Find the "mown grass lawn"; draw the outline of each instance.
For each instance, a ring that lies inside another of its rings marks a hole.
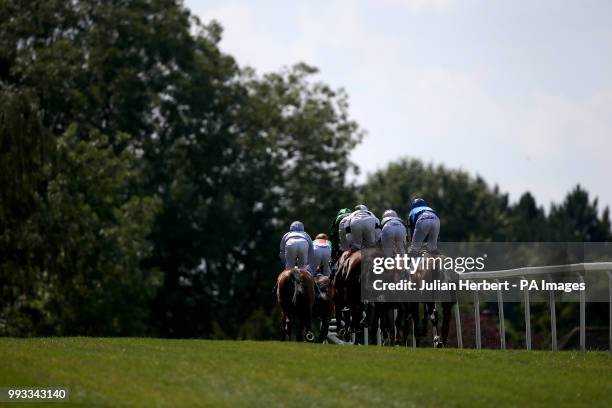
[[[612,406],[612,358],[607,353],[499,351],[490,350],[420,349],[339,346],[270,342],[182,340],[127,338],[60,338],[12,339],[2,338],[0,342],[0,386],[67,386],[70,390],[70,401],[85,406],[187,406],[331,406],[338,407],[445,406],[486,407],[509,406]]]

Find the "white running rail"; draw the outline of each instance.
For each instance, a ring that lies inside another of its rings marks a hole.
[[[599,273],[607,272],[609,289],[609,349],[612,354],[612,262],[595,262],[593,263],[584,263],[535,267],[526,267],[514,269],[478,272],[472,272],[459,274],[459,279],[464,280],[490,279],[497,280],[506,278],[524,277],[538,275],[551,279],[552,275],[559,274],[576,273],[576,277],[579,282],[584,282],[584,274]],[[586,350],[586,318],[585,314],[586,304],[586,298],[585,291],[580,291],[580,350]],[[531,349],[531,327],[529,291],[525,288],[523,293],[525,309],[525,334],[527,351]],[[555,291],[551,290],[549,294],[549,299],[551,322],[552,351],[557,351],[556,311],[555,306]],[[500,342],[502,350],[506,348],[505,329],[503,307],[504,303],[501,289],[497,294],[500,325]],[[474,291],[474,309],[476,328],[475,338],[476,348],[481,349],[480,313],[478,292]],[[456,319],[458,338],[461,338],[461,327],[460,320]],[[458,317],[458,305],[455,305],[455,313]]]

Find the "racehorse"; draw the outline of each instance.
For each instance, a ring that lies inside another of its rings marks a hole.
[[[330,293],[331,282],[329,278],[323,275],[317,275],[314,279],[316,287],[315,288],[315,301],[313,309],[313,317],[321,319],[318,341],[322,343],[327,337],[329,328],[329,324],[333,309],[333,305]]]
[[[382,345],[400,345],[407,346],[411,326],[413,329],[413,334],[418,325],[418,316],[419,302],[385,301],[376,301],[368,304],[368,323],[370,338],[374,339],[377,335],[378,329],[380,329]],[[407,270],[399,269],[390,269],[383,272],[393,282],[398,283],[403,280],[414,280]]]
[[[369,335],[369,339],[375,339],[380,328],[381,340],[381,345],[394,345],[398,343],[397,338],[399,331],[395,323],[394,316],[395,310],[400,308],[402,304],[397,302],[384,301],[379,295],[378,300],[369,302],[366,307],[366,311]],[[398,269],[391,269],[383,271],[384,276],[394,282],[399,282],[401,279],[406,277],[406,272]],[[379,248],[370,248],[370,258],[380,257],[384,256],[383,251]],[[373,275],[369,273],[365,275],[366,287],[371,287],[374,276],[378,279],[381,275]]]
[[[422,324],[421,333],[423,334],[427,333],[427,326],[428,320],[432,322],[433,343],[436,348],[444,347],[447,343],[451,317],[452,308],[455,302],[447,300],[441,301],[441,296],[435,291],[428,291],[423,293],[424,297],[423,301],[425,308]],[[442,256],[437,256],[431,255],[425,251],[421,251],[423,261],[413,275],[418,287],[420,287],[422,281],[429,282],[444,278],[444,271],[435,266],[443,263],[441,262],[431,262],[431,260],[441,260]],[[406,308],[412,316],[415,326],[418,324],[418,303],[413,303]],[[442,305],[442,328],[441,337],[438,333],[438,313],[436,301],[440,301]]]
[[[350,334],[358,332],[362,324],[363,305],[361,301],[361,271],[362,255],[360,250],[354,252],[346,251],[339,260],[339,265],[333,279],[332,291],[331,292],[335,310],[336,319],[337,323],[344,322],[345,330],[341,330],[345,335],[345,340],[350,339]],[[343,312],[346,306],[349,310],[349,315],[345,316]]]
[[[282,271],[277,279],[277,299],[283,313],[281,322],[282,338],[283,341],[291,338],[291,329],[293,322],[297,323],[297,332],[296,337],[297,341],[303,341],[304,339],[309,342],[314,341],[314,335],[311,330],[312,309],[315,302],[315,296],[314,281],[311,275],[307,270],[295,268]]]
[[[381,329],[382,345],[392,345],[399,344],[399,326],[403,317],[402,308],[407,307],[413,309],[413,305],[396,302],[389,302],[375,301],[367,304],[365,318],[363,317],[364,305],[361,300],[361,269],[366,259],[362,251],[345,252],[338,263],[338,268],[333,280],[332,295],[334,302],[336,321],[343,322],[345,328],[339,331],[340,337],[347,341],[351,338],[350,334],[358,332],[362,326],[367,326],[370,339],[375,339],[379,328]],[[407,271],[397,270],[391,270],[386,273],[391,273],[396,281],[406,276]],[[369,259],[383,255],[379,248],[370,248]],[[398,308],[398,316],[395,322],[393,314]],[[372,278],[374,275],[367,273],[366,279]],[[407,327],[404,331],[407,337]],[[365,283],[369,286],[370,282]]]

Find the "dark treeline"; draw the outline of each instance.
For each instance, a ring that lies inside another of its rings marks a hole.
[[[327,231],[337,210],[364,200],[377,214],[389,206],[404,214],[412,197],[419,193],[442,214],[442,240],[608,241],[612,240],[608,209],[600,216],[596,201],[578,187],[546,213],[527,192],[516,204],[510,204],[507,195],[464,172],[429,166],[415,160],[401,160],[368,177],[365,185],[355,186],[345,180],[358,169],[348,158],[363,133],[349,116],[346,94],[313,79],[316,69],[302,63],[260,76],[218,49],[222,30],[216,22],[202,24],[179,3],[171,0],[135,1],[4,1],[0,3],[0,264],[0,335],[149,335],[175,337],[271,337],[274,333],[270,317],[274,304],[271,288],[280,266],[277,256],[279,238],[293,219],[301,219],[311,234]]]

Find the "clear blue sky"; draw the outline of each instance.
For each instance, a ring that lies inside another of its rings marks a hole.
[[[217,19],[225,28],[221,48],[235,56],[241,65],[250,65],[261,73],[303,60],[321,69],[318,78],[336,87],[344,87],[350,96],[350,114],[369,134],[352,155],[364,174],[383,167],[390,161],[403,156],[411,156],[480,174],[491,184],[496,183],[514,199],[528,189],[546,208],[551,201],[559,202],[575,184],[580,183],[607,205],[612,204],[612,1],[571,1],[386,0],[367,2],[334,0],[301,2],[261,1],[203,1],[187,0],[184,4],[205,21]]]

